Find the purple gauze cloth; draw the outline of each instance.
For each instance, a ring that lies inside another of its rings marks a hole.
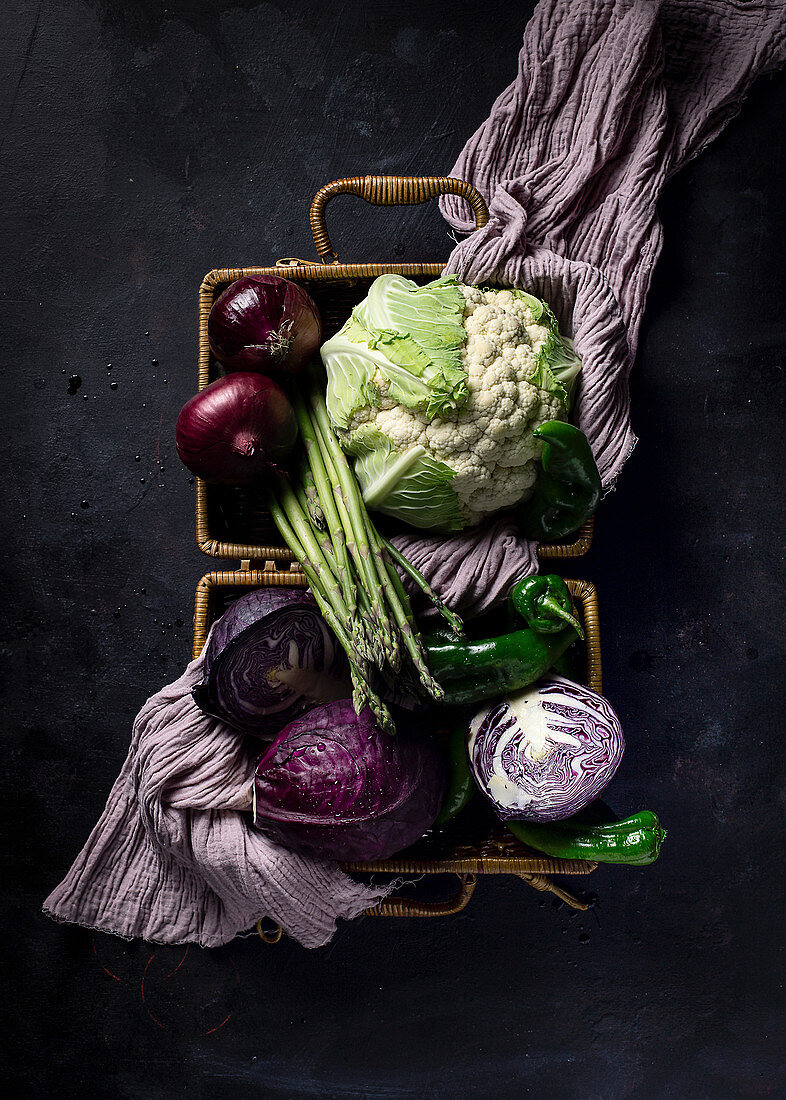
[[[196,943],[207,948],[225,944],[264,917],[277,921],[289,935],[307,947],[318,947],[332,938],[338,917],[351,919],[379,901],[391,888],[373,889],[354,882],[332,862],[296,854],[270,840],[240,811],[249,807],[249,786],[256,760],[246,738],[198,710],[190,691],[201,679],[202,657],[190,663],[181,677],[148,700],[135,720],[129,753],[100,819],[66,877],[44,902],[44,911],[56,920],[162,944]]]
[[[584,364],[578,407],[580,424],[591,440],[606,489],[612,486],[635,441],[630,428],[627,380],[651,272],[662,240],[654,206],[664,179],[702,149],[737,110],[753,78],[784,60],[784,6],[771,0],[616,0],[542,0],[526,30],[517,80],[497,100],[490,118],[469,142],[453,173],[476,184],[490,204],[491,221],[454,251],[447,266],[469,282],[487,280],[529,287],[552,304],[565,331],[571,332]],[[189,694],[202,664],[196,660],[179,680],[148,700],[135,722],[131,749],[101,819],[62,884],[46,899],[45,910],[56,919],[162,943],[223,944],[267,915],[307,947],[331,938],[337,917],[353,917],[384,894],[353,883],[336,865],[291,854],[251,828],[241,813],[253,764],[242,738],[197,710]],[[537,568],[533,547],[500,522],[448,540],[401,535],[395,542],[453,605],[471,614],[502,598],[513,580]],[[461,203],[446,197],[442,210],[455,229],[470,230]]]
[[[526,288],[551,304],[563,331],[572,336],[583,365],[574,418],[591,443],[606,492],[612,488],[636,441],[630,422],[628,381],[652,273],[663,240],[655,205],[665,180],[701,151],[736,113],[754,78],[781,65],[786,58],[786,5],[780,0],[541,0],[525,32],[517,78],[496,100],[489,118],[469,141],[450,174],[473,183],[489,204],[490,222],[455,248],[445,269],[468,283],[501,283]],[[399,550],[425,575],[449,606],[472,617],[499,602],[518,578],[537,571],[536,546],[521,537],[512,522],[500,520],[449,538],[410,532],[392,539]],[[475,226],[462,199],[449,195],[440,200],[443,214],[455,229],[467,233]]]

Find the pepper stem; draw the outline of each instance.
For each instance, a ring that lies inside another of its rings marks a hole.
[[[584,640],[585,636],[583,628],[578,618],[565,610],[554,597],[547,595],[543,595],[537,600],[537,604],[541,605],[546,608],[553,614],[562,619],[573,627],[581,640]]]

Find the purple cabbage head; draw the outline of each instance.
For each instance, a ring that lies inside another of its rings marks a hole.
[[[270,738],[294,718],[315,705],[345,697],[351,692],[345,655],[319,612],[312,594],[301,588],[289,587],[255,589],[233,603],[212,629],[205,651],[202,683],[194,689],[193,696],[198,706],[205,712],[248,734]]]
[[[471,724],[468,747],[471,769],[481,790],[491,800],[500,818],[544,822],[569,818],[597,797],[612,778],[624,753],[624,739],[619,719],[607,701],[595,691],[554,674],[526,690],[496,702],[476,715]]]
[[[357,716],[350,701],[340,701],[318,707],[282,730],[259,762],[255,777],[255,824],[287,847],[313,855],[347,861],[381,860],[411,845],[431,827],[440,809],[444,790],[444,765],[440,754],[428,738],[401,728],[394,738],[380,731],[368,706]]]

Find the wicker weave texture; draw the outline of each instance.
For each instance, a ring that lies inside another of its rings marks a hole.
[[[374,205],[411,205],[423,203],[446,193],[456,194],[466,199],[471,206],[477,229],[487,224],[489,215],[485,202],[477,190],[464,180],[451,177],[412,177],[368,175],[341,179],[323,186],[314,197],[310,213],[310,222],[316,248],[323,262],[331,264],[338,263],[338,257],[333,248],[326,229],[325,214],[327,203],[338,194],[350,194],[355,195]]]

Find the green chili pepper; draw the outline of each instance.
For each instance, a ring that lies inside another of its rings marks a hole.
[[[586,435],[572,425],[561,421],[547,421],[534,430],[533,434],[544,441],[540,475],[534,496],[521,507],[518,514],[519,527],[527,537],[540,542],[557,540],[577,530],[596,510],[601,494],[601,479]]]
[[[441,809],[434,824],[443,825],[454,818],[470,800],[476,788],[469,765],[467,749],[467,741],[469,720],[466,713],[456,716],[451,723],[445,749],[447,777],[446,788]]]
[[[573,626],[567,626],[557,634],[539,634],[530,629],[523,629],[494,638],[455,642],[428,635],[423,638],[430,672],[445,690],[444,703],[455,705],[469,704],[523,689],[542,677],[576,639],[577,633]]]
[[[597,825],[587,825],[569,820],[552,823],[538,823],[518,821],[506,821],[506,827],[519,839],[529,846],[555,858],[578,859],[599,862],[635,865],[649,865],[657,859],[662,843],[667,834],[654,812],[644,810],[622,821]]]
[[[575,616],[573,603],[570,591],[562,578],[555,574],[528,576],[515,584],[509,593],[509,606],[525,619],[530,628],[539,633],[556,633],[563,629],[566,623],[572,625],[580,638],[584,638],[583,628]]]

